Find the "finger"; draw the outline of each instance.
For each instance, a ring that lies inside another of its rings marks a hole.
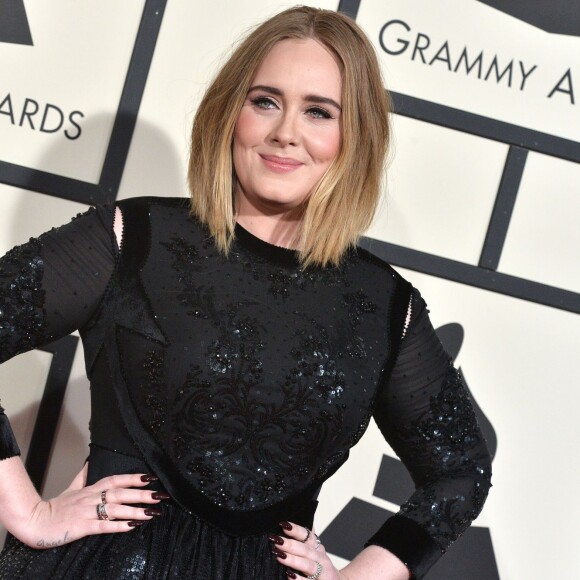
[[[98,520],[94,521],[86,522],[81,533],[78,538],[89,535],[115,533],[125,533],[134,530],[136,526],[130,526],[129,521],[113,520]]]
[[[87,489],[96,490],[99,492],[106,489],[137,487],[142,487],[146,486],[157,478],[150,474],[122,474],[118,475],[114,475],[103,478],[90,486],[87,486]]]
[[[88,470],[88,462],[86,462],[81,470],[75,477],[69,485],[68,490],[77,490],[81,489],[86,486],[86,481]]]
[[[280,522],[280,525],[286,535],[296,540],[302,544],[316,550],[321,544],[318,536],[315,531],[291,522]],[[299,550],[299,554],[304,555]]]
[[[162,515],[162,510],[153,507],[149,508],[141,508],[118,504],[111,504],[107,503],[105,507],[105,512],[109,520],[148,520]],[[86,513],[88,517],[87,519],[98,519],[97,505],[88,508]]]
[[[289,538],[276,535],[269,535],[268,538],[271,543],[273,549],[277,549],[286,553],[304,557],[312,556],[312,551],[310,547],[299,541]]]
[[[310,558],[306,558],[287,553],[277,550],[276,557],[279,563],[297,572],[306,577],[315,575],[318,570],[317,563],[318,561],[322,567],[322,570],[324,570],[326,560],[314,560]]]
[[[117,488],[106,490],[106,504],[156,504],[165,499],[170,499],[169,495],[163,492],[159,492],[147,490]],[[100,492],[91,496],[91,500],[101,504],[102,495]],[[96,496],[96,500],[92,499]]]

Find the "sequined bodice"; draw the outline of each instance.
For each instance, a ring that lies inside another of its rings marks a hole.
[[[389,266],[363,250],[352,250],[338,267],[301,269],[295,252],[267,244],[238,226],[229,256],[220,255],[205,228],[189,215],[185,199],[138,198],[121,202],[124,227],[122,247],[117,251],[112,225],[115,207],[101,207],[11,252],[0,263],[0,361],[79,328],[84,344],[87,373],[91,381],[91,438],[94,445],[146,461],[178,504],[234,535],[263,532],[297,506],[311,501],[320,486],[344,461],[372,417],[411,473],[418,488],[398,516],[385,524],[373,542],[388,547],[404,534],[410,554],[421,537],[423,560],[433,562],[479,512],[489,488],[490,462],[461,377],[453,368],[434,331],[421,296]]]
[[[149,324],[158,334],[151,333],[140,318],[128,315],[125,303],[120,312],[115,300],[107,301],[100,319],[115,322],[123,374],[132,403],[143,426],[188,482],[214,503],[235,510],[262,509],[280,501],[316,482],[320,483],[341,464],[368,424],[374,399],[391,352],[390,312],[397,285],[397,274],[364,253],[352,253],[339,268],[302,270],[294,252],[262,242],[238,226],[234,244],[228,258],[219,255],[206,231],[180,207],[154,204],[149,210],[150,243],[143,257],[129,312],[150,312]],[[110,290],[111,295],[126,282],[127,274],[121,266]],[[368,283],[379,274],[382,284]]]

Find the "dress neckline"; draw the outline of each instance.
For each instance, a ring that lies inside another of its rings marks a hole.
[[[300,266],[299,251],[272,244],[257,237],[242,226],[236,222],[235,229],[235,238],[240,246],[270,261],[280,265],[289,266]]]

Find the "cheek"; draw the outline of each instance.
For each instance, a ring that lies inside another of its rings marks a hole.
[[[341,139],[340,130],[331,131],[323,135],[318,136],[316,140],[312,142],[313,152],[318,160],[320,162],[328,164],[334,160],[340,151]]]
[[[234,131],[234,142],[241,146],[250,146],[259,140],[261,132],[261,125],[255,114],[251,111],[244,107],[239,114]]]

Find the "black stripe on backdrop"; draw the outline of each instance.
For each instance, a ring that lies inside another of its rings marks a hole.
[[[512,145],[509,149],[491,218],[489,224],[479,263],[480,267],[492,270],[497,270],[503,248],[521,180],[529,151]]]
[[[53,354],[52,359],[38,411],[25,465],[32,481],[38,491],[42,493],[46,469],[56,433],[59,418],[79,338],[77,336],[69,335],[38,349]]]
[[[99,180],[97,184],[82,181],[6,162],[0,160],[0,182],[10,185],[89,205],[103,203],[115,200],[118,192],[141,102],[167,0],[146,0],[120,100]]]
[[[360,244],[378,257],[394,265],[448,280],[491,291],[524,300],[580,314],[580,294],[575,292],[562,289],[525,279],[416,250],[370,238],[362,238]]]

